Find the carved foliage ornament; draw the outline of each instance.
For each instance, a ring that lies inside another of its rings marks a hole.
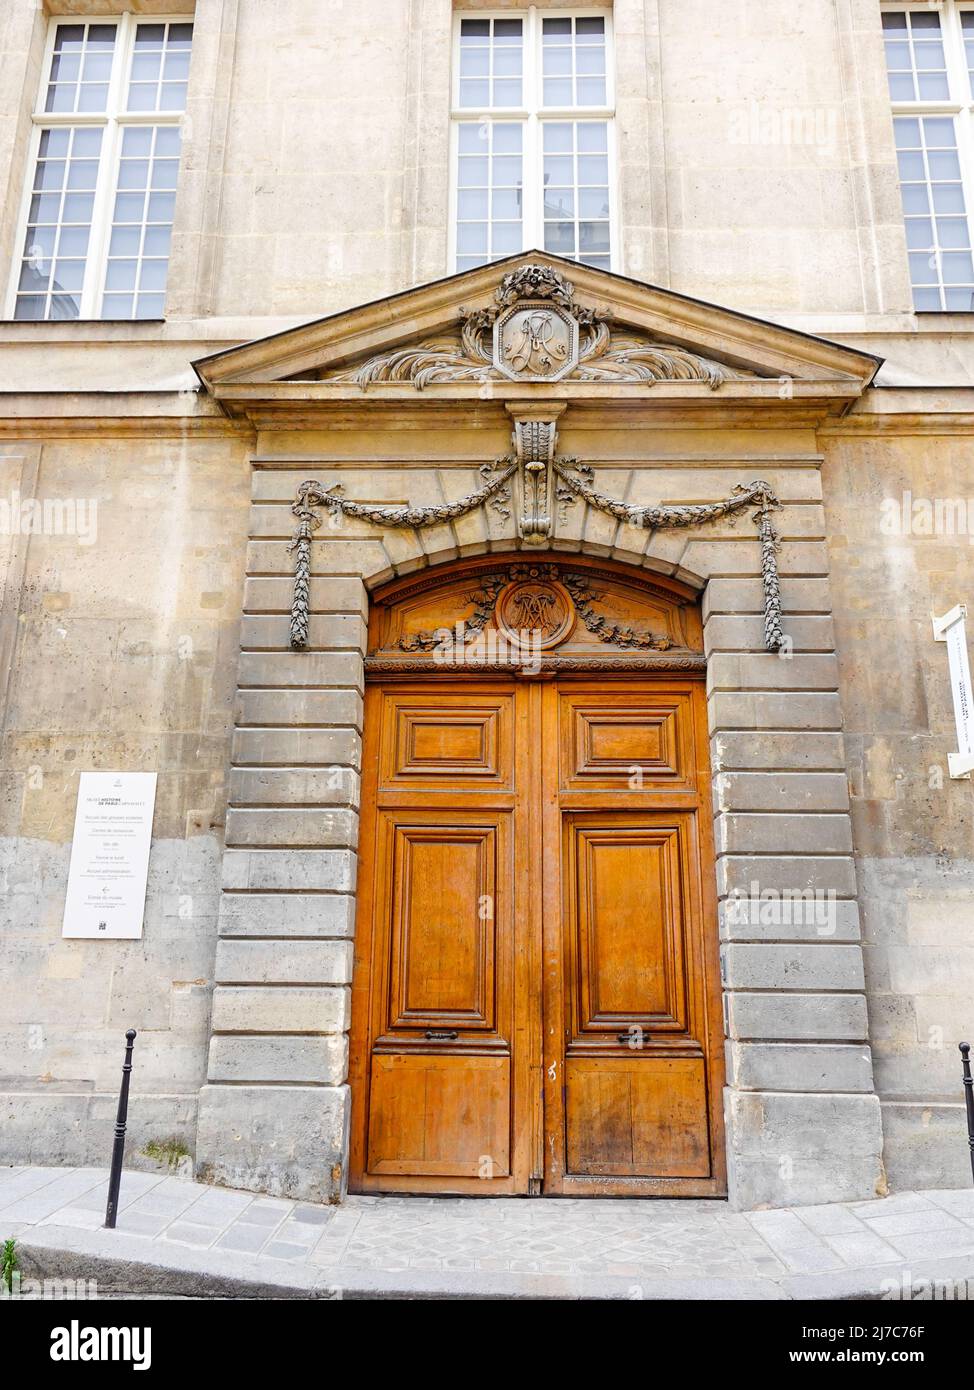
[[[551,267],[531,263],[507,274],[496,291],[493,306],[469,312],[460,309],[460,331],[454,339],[433,339],[415,346],[381,353],[353,367],[329,373],[324,379],[367,387],[375,383],[410,383],[420,390],[431,383],[497,380],[550,381],[568,378],[585,381],[703,381],[714,390],[727,379],[754,378],[755,373],[732,368],[673,344],[610,332],[608,312],[575,304],[573,284]]]
[[[777,652],[784,644],[776,554],[778,542],[770,514],[780,506],[769,485],[764,480],[736,486],[729,498],[707,504],[636,506],[613,499],[594,488],[592,469],[568,459],[552,459],[550,469],[560,480],[559,499],[569,506],[575,497],[627,524],[651,530],[700,526],[754,506],[753,518],[758,527],[764,599],[764,632],[766,649]],[[485,486],[457,502],[419,508],[359,503],[343,498],[339,487],[326,488],[314,479],[301,484],[291,508],[299,523],[291,549],[296,553],[294,590],[290,626],[291,647],[298,649],[308,646],[310,618],[311,540],[321,523],[320,508],[361,518],[378,525],[413,529],[450,520],[486,504],[502,508],[510,496],[508,482],[518,467],[518,460],[504,457],[481,467]],[[652,634],[623,629],[594,612],[591,606],[594,597],[582,576],[577,576],[575,586],[563,581],[584,624],[596,636],[612,645],[662,649]],[[488,621],[499,591],[483,580],[475,616],[480,626],[468,627],[473,638]],[[431,649],[435,644],[434,634],[419,634],[417,649]]]
[[[514,564],[509,570],[480,576],[478,587],[467,595],[467,602],[474,605],[473,613],[449,636],[451,644],[458,639],[465,645],[475,643],[493,615],[498,629],[513,646],[527,645],[535,649],[548,650],[562,644],[571,634],[578,619],[600,641],[617,648],[664,652],[675,645],[668,636],[612,622],[594,606],[604,597],[583,573],[562,572],[556,563]],[[426,652],[443,649],[446,635],[443,630],[406,634],[395,644],[403,653]]]

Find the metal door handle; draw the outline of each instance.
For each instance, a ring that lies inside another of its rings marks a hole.
[[[427,1029],[425,1033],[426,1040],[456,1040],[459,1036],[457,1030],[439,1030]]]

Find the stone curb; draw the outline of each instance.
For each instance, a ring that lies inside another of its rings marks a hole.
[[[257,1268],[252,1257],[229,1251],[197,1249],[157,1242],[123,1233],[51,1225],[33,1228],[17,1247],[25,1278],[97,1279],[103,1296],[112,1294],[244,1299],[367,1300],[768,1301],[883,1301],[882,1281],[899,1281],[905,1267],[913,1280],[974,1281],[974,1256],[946,1257],[820,1274],[746,1279],[543,1275],[524,1273],[422,1271],[329,1270],[264,1257]]]

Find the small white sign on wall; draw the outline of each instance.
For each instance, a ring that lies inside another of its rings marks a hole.
[[[62,931],[65,938],[137,939],[142,936],[145,899],[157,776],[155,772],[82,772],[79,777],[78,797]]]
[[[960,603],[941,617],[933,617],[934,639],[946,643],[957,735],[958,751],[948,755],[949,774],[953,778],[969,777],[974,768],[974,698],[972,692],[966,633],[967,606]]]

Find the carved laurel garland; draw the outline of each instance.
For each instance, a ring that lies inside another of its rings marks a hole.
[[[626,523],[647,529],[684,528],[708,523],[756,504],[753,519],[758,526],[761,549],[765,645],[769,651],[779,651],[785,642],[781,624],[780,591],[776,556],[778,541],[770,513],[781,507],[769,484],[761,480],[735,486],[730,497],[718,502],[705,504],[636,506],[617,501],[596,490],[592,484],[593,470],[587,465],[579,465],[572,460],[555,458],[552,467],[566,491],[559,491],[559,498],[563,503],[576,497]]]
[[[345,498],[340,483],[327,488],[315,480],[308,480],[299,485],[291,510],[299,522],[290,550],[296,554],[294,591],[290,624],[290,645],[296,649],[308,646],[310,617],[311,539],[323,523],[318,509],[325,508],[332,516],[340,514],[359,518],[379,526],[417,528],[458,518],[487,503],[495,505],[503,516],[510,515],[502,505],[510,498],[509,480],[517,469],[517,461],[509,456],[503,456],[491,462],[482,464],[479,471],[485,482],[483,487],[454,502],[425,507],[389,506],[356,502]]]
[[[778,542],[770,513],[781,506],[767,482],[760,480],[734,488],[729,498],[706,504],[640,506],[624,503],[599,492],[592,483],[593,469],[566,458],[555,459],[551,465],[563,486],[559,499],[564,503],[576,497],[623,522],[650,530],[694,527],[757,505],[752,517],[757,525],[761,549],[765,646],[770,651],[778,651],[786,642],[781,625],[780,590],[776,557]],[[486,504],[495,505],[509,499],[508,482],[518,466],[517,460],[503,457],[481,466],[480,473],[487,480],[482,488],[455,502],[419,508],[360,503],[344,498],[339,485],[327,488],[313,479],[300,484],[291,510],[300,521],[290,550],[296,552],[294,589],[290,625],[290,645],[297,650],[308,646],[310,619],[311,539],[321,524],[320,509],[357,517],[380,526],[414,529],[451,520]],[[564,580],[584,624],[601,640],[614,645],[661,650],[661,640],[648,633],[616,626],[590,608],[594,595],[580,576],[570,576],[576,587]],[[471,596],[477,605],[476,614],[482,628],[492,612],[497,591],[484,581],[483,591]],[[416,640],[418,650],[432,649],[433,634],[419,634]]]
[[[492,337],[496,319],[520,300],[549,301],[574,318],[578,326],[578,361],[567,377],[584,381],[702,381],[715,390],[724,380],[754,378],[756,373],[732,368],[674,344],[610,333],[610,313],[574,303],[574,285],[553,268],[531,263],[507,274],[495,292],[493,306],[469,312],[461,308],[459,332],[455,339],[431,339],[414,346],[381,353],[357,365],[328,374],[327,379],[366,387],[379,383],[411,383],[418,391],[433,383],[496,380],[505,376],[498,368]]]

